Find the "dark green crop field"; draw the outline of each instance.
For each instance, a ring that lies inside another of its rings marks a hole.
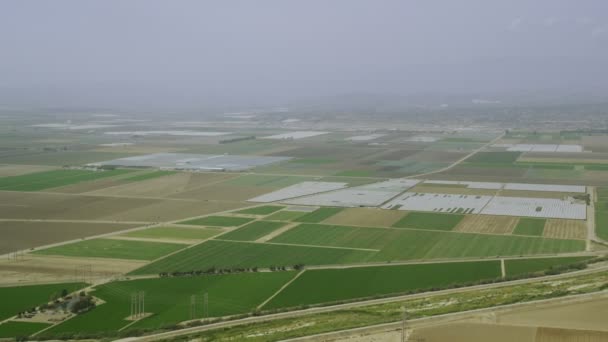
[[[74,170],[65,169],[32,173],[19,176],[4,177],[0,178],[0,190],[21,191],[38,191],[87,181],[116,176],[132,172],[133,170],[120,169],[104,171]]]
[[[51,324],[44,323],[22,322],[9,321],[2,324],[0,324],[0,338],[13,338],[26,337],[31,335],[41,330],[51,326]]]
[[[324,208],[320,208],[314,211],[294,219],[294,221],[300,222],[313,223],[317,223],[322,221],[334,215],[343,210],[343,208],[338,208],[326,207]]]
[[[543,234],[544,228],[546,221],[545,219],[533,218],[520,218],[518,223],[513,232],[513,234],[525,235],[538,236],[542,236]]]
[[[505,260],[505,268],[507,276],[511,276],[522,275],[535,272],[546,270],[552,267],[557,266],[571,264],[580,262],[591,259],[591,257],[560,257],[556,258],[542,258],[520,259]]]
[[[464,217],[464,215],[454,214],[433,213],[423,212],[411,212],[393,225],[393,227],[404,228],[431,229],[429,230],[452,230]]]
[[[315,265],[363,262],[369,261],[375,253],[374,251],[330,248],[281,245],[260,243],[223,241],[210,240],[199,245],[189,248],[136,270],[131,274],[153,274],[163,272],[205,270],[212,267],[222,268],[247,267],[292,266],[296,264]]]
[[[162,278],[112,282],[101,286],[93,293],[106,302],[93,310],[65,322],[43,333],[43,336],[59,336],[65,333],[92,333],[108,331],[113,332],[132,322],[125,320],[130,314],[130,297],[132,293],[143,291],[145,295],[145,311],[153,315],[145,318],[130,326],[129,329],[148,328],[159,328],[190,319],[190,302],[192,294],[197,296],[196,311],[196,318],[203,318],[202,302],[204,293],[208,293],[208,310],[207,317],[216,317],[249,312],[268,298],[295,275],[295,272],[265,272],[263,273],[247,273],[175,278]]]
[[[452,263],[420,264],[412,265],[360,267],[340,269],[308,270],[283,290],[266,305],[265,309],[291,307],[352,300],[360,298],[403,293],[408,291],[421,290],[445,287],[452,284],[460,284],[482,280],[498,278],[501,274],[499,261],[492,261]]]

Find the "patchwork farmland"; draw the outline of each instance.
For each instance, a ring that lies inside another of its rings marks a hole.
[[[111,339],[185,327],[216,319],[227,320],[312,307],[324,307],[413,294],[432,296],[432,292],[532,277],[579,270],[601,257],[608,195],[596,182],[608,184],[608,175],[602,170],[557,168],[529,154],[544,147],[531,147],[531,153],[495,144],[529,144],[525,142],[499,141],[500,134],[428,133],[392,131],[350,132],[266,129],[220,129],[216,131],[166,131],[130,127],[94,138],[87,153],[58,151],[51,155],[20,152],[0,154],[0,232],[9,239],[0,239],[0,296],[12,299],[0,312],[0,338],[18,336],[46,339],[97,338]],[[543,153],[560,154],[561,163],[587,163],[593,152],[565,152],[578,143],[554,143],[555,149]],[[581,179],[592,170],[596,181],[554,182],[550,175],[564,179],[577,171]],[[81,311],[69,309],[71,302],[89,306]],[[146,308],[138,311],[139,295]]]

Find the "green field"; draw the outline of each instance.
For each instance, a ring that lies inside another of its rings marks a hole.
[[[140,291],[145,291],[145,311],[154,314],[130,326],[128,329],[159,328],[190,319],[190,303],[191,295],[197,295],[196,317],[202,318],[202,295],[208,293],[208,318],[249,312],[269,297],[294,276],[296,272],[264,272],[262,273],[247,273],[174,278],[161,278],[114,282],[99,286],[94,294],[107,302],[89,312],[75,317],[43,333],[43,336],[58,336],[69,333],[79,333],[114,332],[130,323],[125,318],[130,315],[130,294]]]
[[[162,272],[205,270],[212,267],[222,268],[247,267],[292,266],[298,264],[312,265],[333,264],[344,264],[369,261],[375,254],[371,251],[299,246],[292,246],[245,242],[220,241],[210,240],[145,266],[130,273],[133,274],[154,274]]]
[[[214,228],[193,228],[171,227],[155,227],[136,231],[135,231],[120,235],[123,236],[139,238],[164,239],[183,239],[202,240],[210,238],[221,233],[222,230]]]
[[[255,221],[228,233],[221,236],[222,241],[223,240],[250,241],[254,241],[264,236],[269,234],[279,228],[287,224],[283,222],[269,221]]]
[[[211,226],[222,227],[233,227],[240,226],[253,221],[253,218],[236,217],[222,216],[209,216],[201,218],[180,222],[180,224],[195,225]]]
[[[291,221],[296,219],[306,214],[306,212],[296,211],[290,211],[284,210],[264,218],[266,220],[287,221]]]
[[[134,171],[131,170],[121,169],[104,171],[74,170],[63,169],[57,170],[32,173],[19,176],[4,177],[0,178],[0,190],[19,191],[37,191],[74,184],[104,178],[116,176]]]
[[[496,235],[433,231],[385,228],[374,228],[311,224],[301,224],[272,239],[271,242],[310,245],[376,249],[380,251],[374,255],[372,261],[473,257],[481,257],[573,252],[585,250],[585,241],[516,236],[502,236]]]
[[[92,257],[142,260],[153,260],[165,255],[183,248],[187,245],[182,244],[140,241],[106,239],[92,239],[35,251],[34,250],[33,254],[71,256],[76,257]]]
[[[0,321],[8,318],[18,313],[48,302],[53,294],[60,293],[64,289],[71,293],[86,286],[86,284],[80,283],[66,283],[64,284],[58,284],[38,285],[11,287],[0,287],[0,298],[2,298],[0,309]]]
[[[525,275],[526,274],[550,269],[551,267],[576,263],[591,259],[593,257],[582,256],[584,257],[568,257],[546,258],[520,259],[505,260],[505,268],[507,276]]]
[[[431,213],[421,212],[411,212],[394,224],[393,227],[404,228],[430,229],[433,230],[452,230],[464,217],[464,215],[454,214]]]
[[[339,269],[307,270],[266,305],[264,309],[282,308],[350,300],[361,298],[402,293],[411,291],[445,287],[454,284],[460,284],[478,281],[484,279],[493,279],[501,276],[500,261],[446,263],[386,266],[362,267]]]
[[[513,234],[525,235],[536,236],[542,236],[543,234],[544,228],[546,221],[545,219],[533,218],[520,218],[518,223],[513,232]]]
[[[260,215],[268,215],[280,210],[284,208],[285,207],[273,205],[265,205],[267,206],[262,206],[251,208],[246,209],[235,212],[239,214]]]
[[[513,163],[518,159],[522,152],[480,152],[475,154],[466,160],[466,162],[477,163]]]
[[[293,220],[298,222],[313,223],[317,223],[322,221],[334,215],[343,210],[343,208],[325,207],[327,208],[320,208],[312,212],[306,214]]]
[[[131,182],[142,181],[152,179],[165,176],[172,175],[178,173],[175,171],[166,171],[162,170],[164,171],[155,171],[147,173],[137,175],[129,177],[123,179],[121,180]]]
[[[23,322],[9,321],[2,324],[0,324],[0,338],[12,338],[27,337],[52,325],[50,324],[43,323]]]

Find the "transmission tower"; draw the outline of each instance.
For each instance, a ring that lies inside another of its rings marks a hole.
[[[190,300],[190,316],[189,314],[190,320],[192,320],[196,318],[196,295],[191,295]]]
[[[139,313],[140,317],[144,317],[143,316],[145,312],[145,293],[144,291],[140,291],[139,294],[140,307],[140,309]]]
[[[208,318],[209,316],[208,296],[208,294],[206,291],[203,295],[203,318]]]

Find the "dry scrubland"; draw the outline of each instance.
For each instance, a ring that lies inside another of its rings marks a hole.
[[[482,215],[467,215],[458,225],[454,230],[459,232],[476,233],[501,234],[511,234],[513,231],[518,221],[517,217],[483,215]]]

